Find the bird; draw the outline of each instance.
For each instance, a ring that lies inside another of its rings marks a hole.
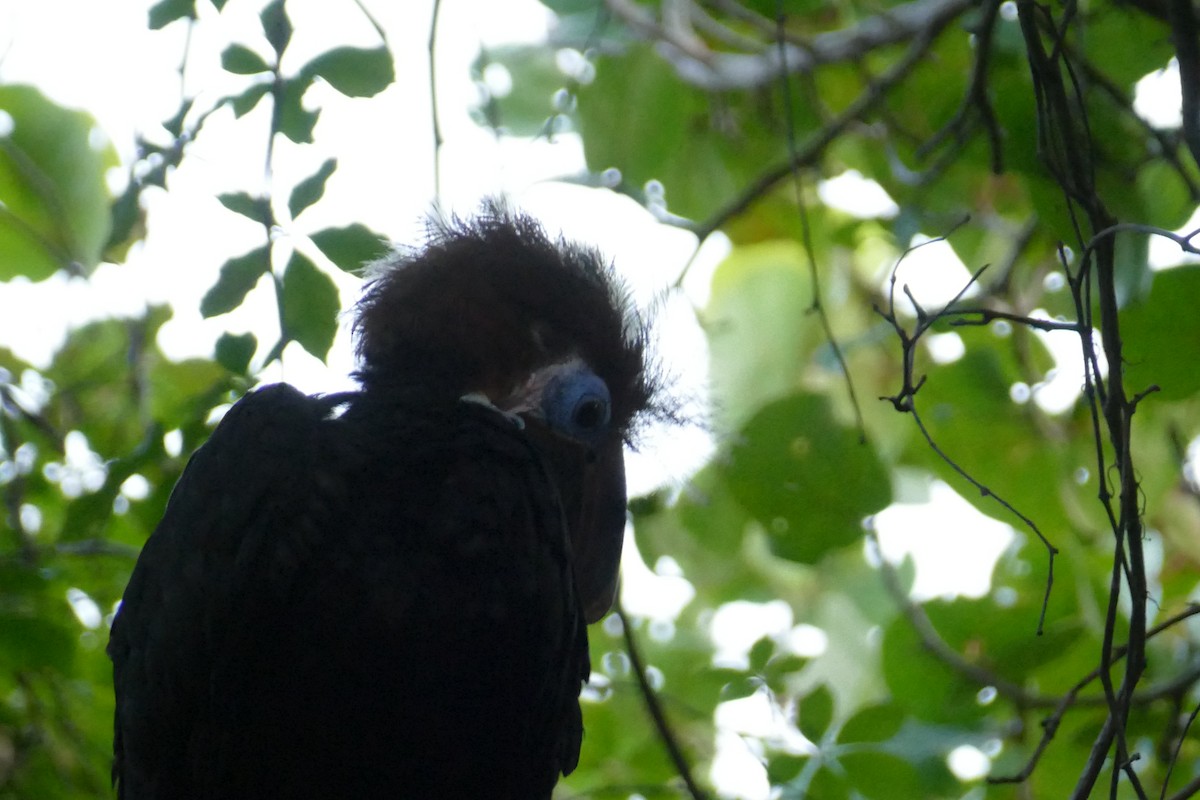
[[[397,250],[373,267],[353,314],[356,389],[311,397],[284,383],[260,387],[235,402],[190,460],[139,557],[110,629],[116,707],[113,776],[120,800],[307,800],[311,798],[485,798],[527,800],[550,797],[558,780],[577,766],[583,735],[579,695],[590,673],[587,625],[602,618],[614,601],[627,512],[623,449],[647,418],[667,413],[646,319],[608,263],[592,248],[549,235],[535,218],[493,200],[468,217],[432,216],[423,246]]]

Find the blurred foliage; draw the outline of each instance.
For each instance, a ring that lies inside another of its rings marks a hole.
[[[589,170],[563,179],[631,196],[667,223],[732,241],[698,318],[708,338],[714,458],[687,482],[630,504],[640,555],[663,575],[686,577],[696,593],[674,620],[628,619],[673,734],[701,785],[710,786],[722,704],[757,701],[773,721],[770,730],[733,731],[762,770],[744,777],[784,798],[1061,798],[1075,790],[1108,711],[1099,679],[1106,638],[1124,644],[1136,615],[1127,592],[1113,601],[1114,523],[1103,501],[1119,488],[1112,441],[1083,393],[1064,408],[1042,407],[1038,394],[1063,370],[1047,343],[1114,322],[1100,308],[1108,291],[1118,307],[1125,394],[1140,397],[1129,449],[1138,482],[1136,518],[1143,522],[1149,618],[1145,671],[1127,718],[1128,749],[1146,796],[1186,797],[1200,786],[1200,742],[1190,722],[1200,700],[1196,610],[1200,507],[1193,444],[1200,435],[1200,269],[1150,269],[1149,234],[1183,225],[1198,203],[1200,175],[1178,129],[1157,130],[1131,110],[1135,83],[1173,57],[1171,29],[1153,4],[1085,3],[1061,20],[1041,13],[1042,34],[1060,25],[1056,54],[1070,60],[1074,113],[1085,114],[1092,193],[1119,224],[1111,284],[1081,276],[1100,239],[1043,160],[1053,148],[1043,84],[1035,85],[1018,3],[852,2],[631,3],[626,0],[544,0],[558,18],[550,42],[484,51],[472,68],[481,95],[475,118],[502,136],[581,136]],[[260,282],[276,292],[280,340],[225,334],[210,359],[170,362],[155,343],[169,308],[74,329],[49,365],[31,365],[0,349],[0,483],[5,519],[0,546],[0,798],[107,797],[112,703],[105,630],[140,546],[153,529],[189,453],[207,438],[213,411],[237,398],[290,341],[324,359],[332,342],[339,297],[327,270],[353,271],[380,254],[382,237],[360,225],[296,234],[293,220],[323,202],[336,159],[293,186],[220,196],[223,206],[263,227],[262,244],[229,257],[198,306],[207,317],[232,312]],[[397,79],[391,51],[334,44],[302,66],[283,59],[293,33],[283,0],[261,8],[262,37],[226,48],[220,65],[243,85],[205,107],[186,97],[159,136],[142,139],[125,188],[113,197],[103,177],[118,161],[85,112],[59,108],[30,86],[0,86],[0,279],[42,280],[60,270],[85,277],[103,260],[118,262],[146,229],[140,193],[168,182],[211,113],[226,106],[239,116],[271,103],[270,136],[311,143],[321,111],[306,93],[317,80],[350,97],[372,98]],[[596,678],[585,694],[586,736],[581,764],[560,789],[562,797],[676,797],[688,794],[645,708],[617,616],[592,629]],[[923,499],[936,479],[1017,532],[982,596],[913,600],[914,565],[881,560],[873,520],[890,502]],[[989,264],[950,314],[905,303],[905,272],[891,272],[927,236],[943,236],[971,273]],[[712,637],[718,614],[784,603],[791,623],[731,657]],[[896,204],[890,212],[822,198],[821,181],[853,171],[877,183]],[[195,0],[162,0],[150,11],[149,26],[198,25]],[[1090,796],[1139,797],[1126,778]],[[512,90],[492,93],[490,69],[507,70]],[[962,346],[950,357],[928,345],[933,334]],[[807,65],[781,78],[778,53]],[[985,762],[965,773],[952,757],[968,753]],[[824,636],[821,648],[797,645],[814,628]],[[1110,671],[1118,685],[1124,668],[1117,650]]]

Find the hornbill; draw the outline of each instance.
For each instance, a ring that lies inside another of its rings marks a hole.
[[[355,311],[358,391],[310,397],[282,383],[262,388],[237,401],[190,460],[138,561],[112,626],[110,645],[116,696],[114,777],[122,800],[224,800],[322,798],[549,798],[558,777],[576,767],[583,732],[578,696],[590,672],[586,625],[601,618],[614,600],[625,517],[624,443],[638,419],[657,406],[654,370],[648,367],[646,326],[611,270],[593,250],[549,238],[533,219],[490,203],[475,219],[432,221],[426,247],[394,254],[378,267]]]

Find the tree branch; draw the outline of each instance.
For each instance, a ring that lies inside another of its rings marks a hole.
[[[761,198],[776,188],[780,182],[789,178],[794,171],[816,165],[827,147],[855,123],[877,106],[891,89],[903,80],[931,48],[939,31],[931,31],[912,42],[905,55],[868,87],[830,123],[814,134],[782,162],[766,170],[736,197],[698,225],[688,227],[698,236],[701,243],[727,223],[749,209]],[[686,269],[675,282],[678,286],[686,275]]]
[[[974,0],[914,0],[865,19],[847,28],[815,35],[803,46],[788,40],[783,47],[752,54],[713,51],[697,39],[681,35],[659,23],[645,7],[628,0],[605,0],[608,8],[636,33],[659,44],[659,51],[685,82],[709,91],[723,91],[761,87],[775,81],[783,73],[807,72],[823,65],[859,61],[875,49],[931,35],[974,6]]]
[[[631,622],[624,610],[618,595],[614,608],[614,612],[622,624],[622,630],[627,652],[647,710],[676,769],[694,800],[707,800],[707,793],[702,790],[692,774],[690,765],[672,730],[657,696],[646,675],[646,668],[633,633]]]
[[[1169,14],[1171,37],[1175,47],[1181,83],[1181,102],[1183,138],[1196,161],[1200,164],[1200,32],[1191,0],[1167,0],[1166,6]]]

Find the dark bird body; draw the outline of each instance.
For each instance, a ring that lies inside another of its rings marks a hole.
[[[190,463],[173,494],[164,517],[142,553],[113,626],[111,644],[117,700],[114,774],[123,800],[290,798],[546,798],[577,762],[582,734],[578,694],[589,673],[586,625],[604,614],[612,600],[624,521],[623,437],[651,401],[641,324],[593,252],[548,241],[533,222],[490,209],[479,221],[439,227],[425,251],[396,259],[370,284],[357,316],[361,391],[313,398],[284,385],[268,386],[238,401]]]

